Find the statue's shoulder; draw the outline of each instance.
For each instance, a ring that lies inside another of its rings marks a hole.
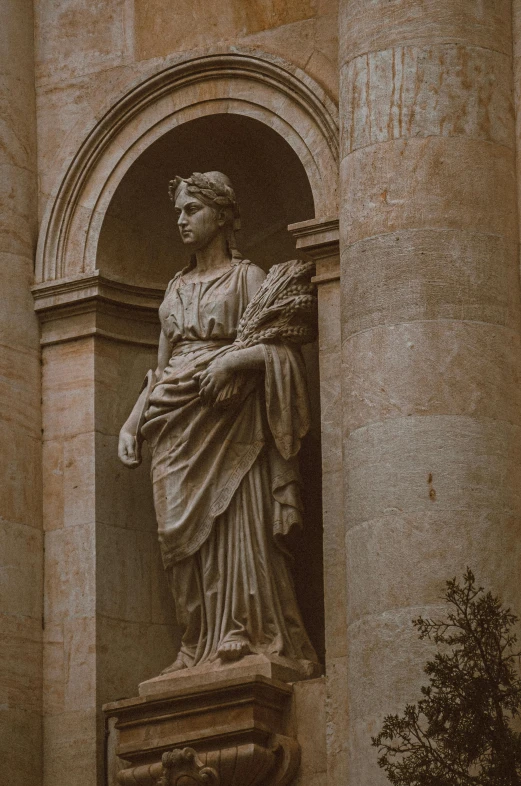
[[[243,273],[246,277],[248,281],[255,281],[257,280],[262,281],[266,276],[265,271],[259,266],[248,259],[241,259],[238,263]]]
[[[248,301],[252,298],[258,290],[266,277],[265,271],[257,265],[249,260],[241,260],[239,264],[240,264],[245,279],[248,296]]]
[[[165,297],[177,286],[179,281],[183,275],[189,272],[193,267],[190,263],[180,270],[176,272],[173,278],[169,282],[166,288],[165,293]]]
[[[167,286],[164,294],[164,298],[166,298],[172,291],[172,290],[176,285],[180,277],[180,272],[179,272],[175,274],[175,275],[169,282]]]

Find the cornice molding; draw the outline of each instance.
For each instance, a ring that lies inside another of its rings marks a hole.
[[[288,230],[296,240],[296,249],[312,259],[317,263],[317,274],[313,279],[314,283],[321,284],[336,280],[340,278],[339,261],[339,218],[327,218],[323,219],[314,219],[289,225]]]
[[[47,346],[92,337],[153,348],[157,347],[159,335],[158,309],[165,290],[131,285],[105,278],[97,271],[90,275],[81,275],[36,285],[32,289],[36,311],[41,322],[42,332],[41,344]]]
[[[55,316],[57,311],[65,309],[69,310],[79,309],[88,301],[96,300],[100,302],[110,303],[126,309],[138,310],[144,312],[156,312],[162,300],[164,293],[164,289],[149,288],[133,285],[103,277],[98,270],[91,274],[82,274],[34,285],[31,290],[35,301],[35,310],[43,319]]]

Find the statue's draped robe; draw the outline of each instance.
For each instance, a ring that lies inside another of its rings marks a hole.
[[[202,405],[196,375],[233,342],[250,293],[259,285],[263,271],[244,260],[211,282],[186,282],[179,273],[169,285],[159,312],[162,328],[172,347],[171,359],[152,391],[142,433],[151,446],[154,499],[163,559],[171,584],[179,623],[184,629],[180,657],[188,667],[214,659],[221,644],[247,639],[253,652],[265,652],[305,662],[316,662],[316,656],[304,628],[296,601],[285,542],[294,527],[302,524],[297,457],[301,439],[309,427],[309,412],[303,362],[299,348],[282,342],[264,345],[266,372],[248,372],[248,383],[240,402],[228,407]]]

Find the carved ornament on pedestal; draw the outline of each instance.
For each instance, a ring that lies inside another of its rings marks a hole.
[[[217,772],[214,768],[205,766],[194,750],[188,747],[183,749],[175,749],[170,752],[163,754],[162,761],[163,774],[158,783],[158,786],[203,786],[219,786],[220,782],[219,776]]]

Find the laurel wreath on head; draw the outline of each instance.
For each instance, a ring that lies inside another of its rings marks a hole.
[[[233,208],[234,216],[238,216],[239,212],[237,202],[233,190],[228,186],[224,184],[220,184],[203,174],[195,172],[187,179],[177,177],[170,181],[168,190],[171,201],[175,201],[175,194],[181,182],[186,183],[186,190],[194,196],[201,196],[212,203],[223,208]]]

